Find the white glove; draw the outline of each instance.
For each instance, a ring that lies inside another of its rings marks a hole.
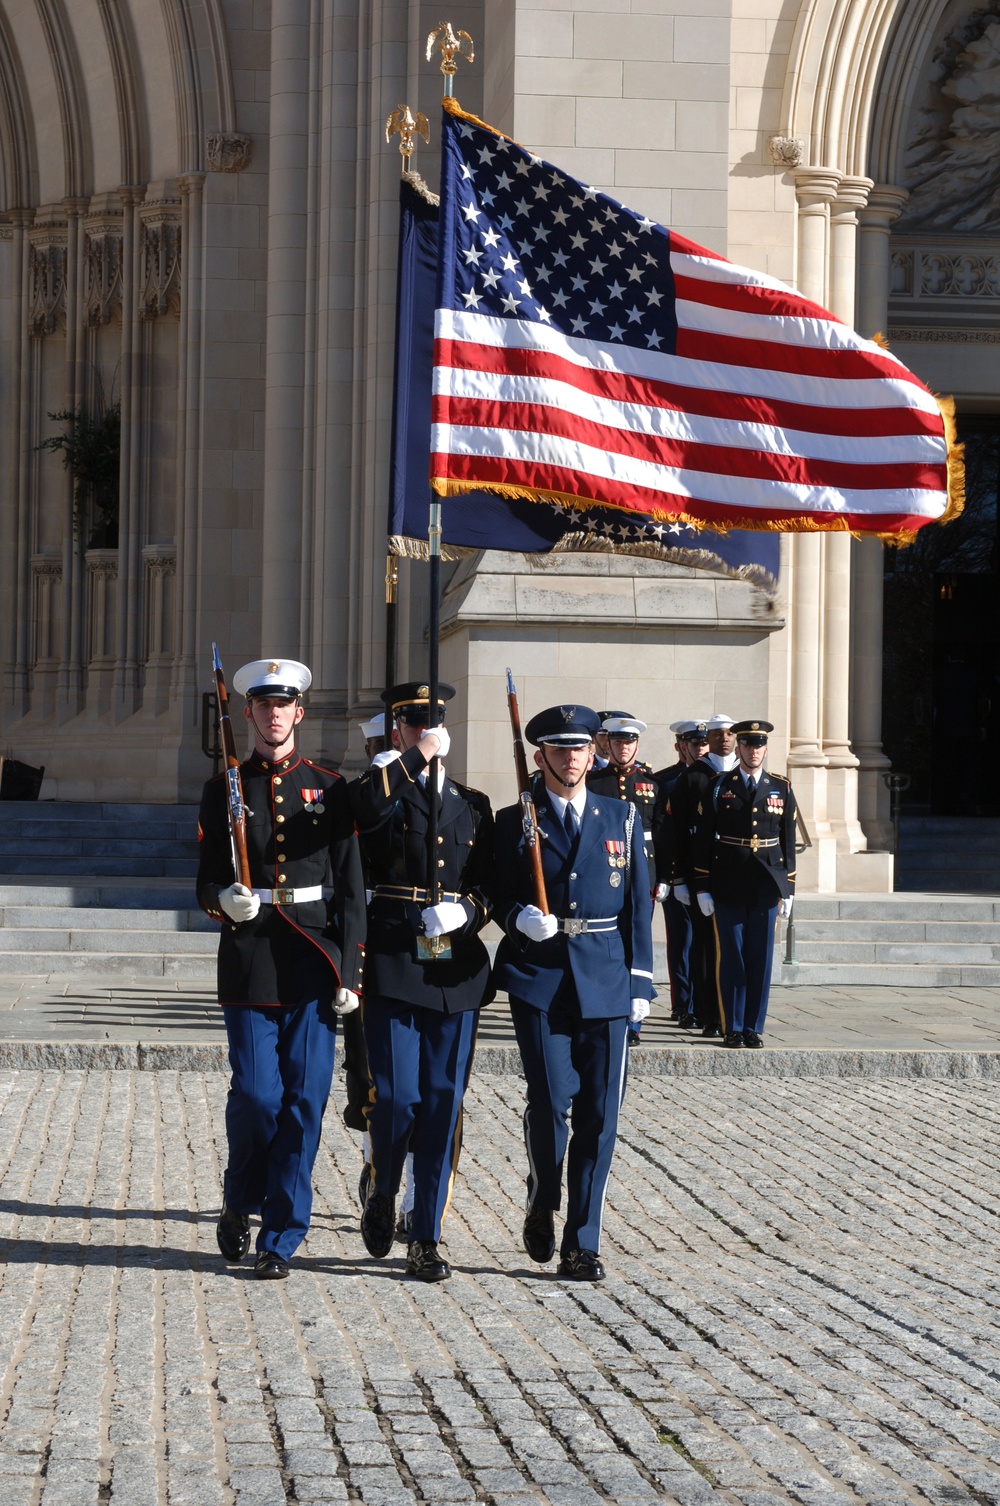
[[[254,918],[260,909],[260,898],[244,885],[236,883],[222,890],[219,895],[219,905],[232,921],[245,922]]]
[[[463,927],[468,919],[463,905],[455,901],[446,901],[423,909],[421,913],[425,934],[429,937],[443,935],[457,930]]]
[[[360,1001],[358,995],[345,987],[341,987],[336,994],[333,1008],[338,1015],[345,1015],[353,1012],[359,1008]]]
[[[528,905],[519,912],[515,921],[515,927],[531,941],[544,941],[554,936],[558,929],[557,918],[549,914],[544,914],[536,905]]]
[[[644,999],[639,998],[631,999],[631,1008],[629,1018],[629,1024],[634,1027],[640,1026],[650,1013],[650,1003]]]
[[[711,916],[715,910],[714,900],[711,894],[706,892],[700,892],[697,896],[697,900],[700,911],[706,917]]]
[[[673,892],[674,898],[684,906],[689,907],[691,903],[691,898],[689,889],[686,884],[679,884],[675,883],[673,886]]]
[[[661,903],[666,897],[669,891],[669,884],[662,882],[656,885],[654,891],[654,900]]]
[[[779,915],[784,919],[790,918],[792,912],[793,900],[793,896],[786,896],[781,899],[779,906]]]
[[[445,727],[442,725],[434,728],[429,727],[422,730],[420,737],[420,742],[431,736],[436,737],[441,745],[436,756],[445,759],[450,751],[450,735]]]

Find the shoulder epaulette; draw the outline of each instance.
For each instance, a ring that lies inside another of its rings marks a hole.
[[[338,780],[343,778],[343,775],[338,771],[330,769],[320,765],[311,759],[302,757],[301,761],[309,767],[314,769],[319,772],[326,774]]]

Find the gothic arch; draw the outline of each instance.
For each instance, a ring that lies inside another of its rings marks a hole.
[[[16,48],[12,39],[4,12],[0,8],[0,176],[1,209],[25,208],[34,203],[37,195],[37,175],[36,142],[31,115],[26,105],[26,88]]]
[[[93,192],[93,163],[89,113],[83,91],[79,56],[63,0],[37,0],[36,9],[45,35],[59,106],[63,146],[64,194],[69,197],[82,197]]]

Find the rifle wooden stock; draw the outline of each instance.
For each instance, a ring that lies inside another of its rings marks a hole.
[[[513,741],[513,749],[526,850],[529,860],[536,905],[544,914],[549,912],[542,863],[540,838],[520,723],[520,717],[516,691],[510,669],[507,669],[507,694]]]
[[[228,698],[222,665],[217,646],[212,644],[218,706],[219,725],[227,785],[227,810],[235,882],[252,889],[246,841],[246,809],[243,798],[240,764],[229,714]]]

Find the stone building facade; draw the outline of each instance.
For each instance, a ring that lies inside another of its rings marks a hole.
[[[417,166],[433,184],[439,76],[422,54],[441,7],[406,0],[0,0],[0,656],[3,668],[0,750],[47,768],[44,796],[82,799],[191,800],[206,773],[200,725],[214,639],[231,667],[259,652],[291,654],[312,664],[309,749],[351,767],[361,759],[357,719],[375,708],[383,677],[385,556],[399,158],[382,140],[386,115],[403,101],[429,115],[433,135]],[[995,405],[1000,261],[1000,200],[995,159],[1000,0],[461,0],[447,15],[477,46],[455,89],[463,104],[567,169],[696,241],[793,284],[868,334],[879,329],[928,384],[973,412]],[[873,890],[891,887],[881,735],[882,546],[836,534],[783,539],[782,596],[774,606],[751,586],[649,561],[483,555],[447,571],[441,672],[457,685],[455,769],[502,801],[512,793],[502,673],[512,665],[528,712],[556,699],[627,706],[649,722],[648,754],[666,762],[671,719],[719,709],[776,723],[772,762],[791,771],[813,839],[801,868],[810,887]],[[112,527],[82,514],[60,452],[38,447],[66,429],[65,413],[97,418],[120,403],[120,490]],[[401,563],[400,672],[424,672],[425,585],[421,565]]]

